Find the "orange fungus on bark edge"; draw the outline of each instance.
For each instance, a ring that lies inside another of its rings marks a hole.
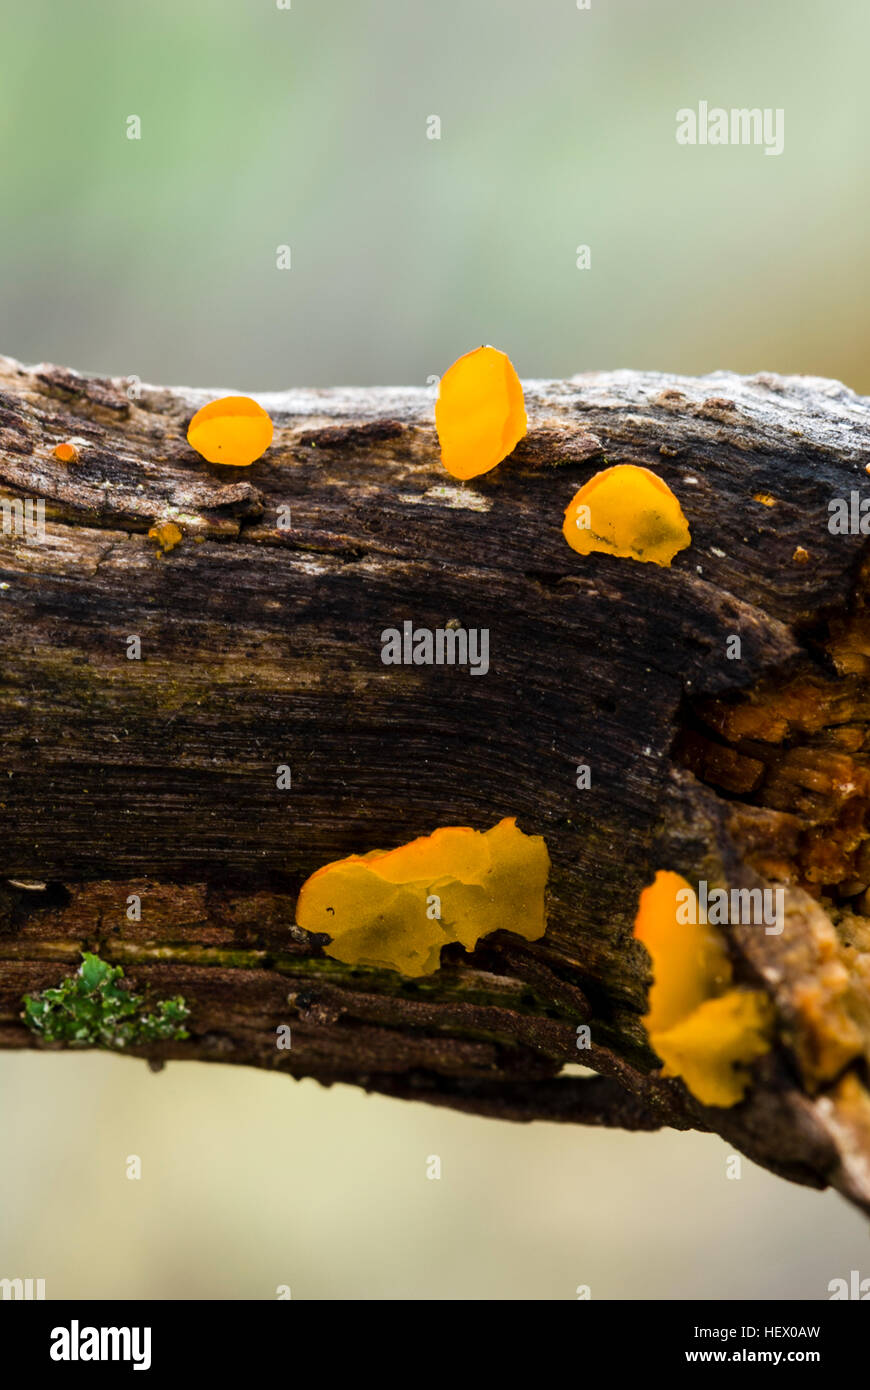
[[[513,366],[506,354],[490,346],[483,346],[460,357],[442,376],[435,408],[436,427],[444,466],[453,477],[466,480],[490,471],[510,454],[527,431],[527,420],[521,383]]]
[[[252,399],[242,396],[228,396],[212,402],[201,408],[193,417],[188,428],[187,437],[189,444],[210,463],[238,466],[248,466],[261,456],[271,444],[273,436],[273,424],[267,413]]]
[[[650,470],[636,465],[625,464],[610,467],[595,474],[576,494],[565,513],[563,533],[569,545],[580,554],[586,555],[595,551],[669,567],[676,553],[691,544],[690,532],[678,500],[666,483]]]
[[[633,936],[645,945],[652,962],[653,981],[649,994],[649,1009],[643,1020],[650,1044],[663,1063],[663,1075],[681,1078],[692,1094],[704,1105],[727,1108],[741,1101],[749,1085],[751,1064],[770,1049],[773,1033],[773,1007],[765,992],[734,986],[732,965],[717,930],[705,920],[693,889],[680,875],[660,870],[640,896]]]

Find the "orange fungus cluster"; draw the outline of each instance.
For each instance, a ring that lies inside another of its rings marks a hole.
[[[669,566],[676,553],[691,544],[690,532],[678,500],[666,483],[648,468],[623,463],[597,472],[576,494],[565,513],[563,533],[569,545],[583,556],[597,551],[623,558]]]
[[[406,976],[421,976],[439,969],[441,947],[455,941],[470,951],[481,937],[502,928],[534,941],[543,935],[546,925],[545,890],[551,864],[544,838],[519,831],[514,818],[505,818],[485,833],[466,827],[444,827],[391,851],[376,851],[327,864],[313,874],[302,887],[296,909],[297,924],[307,931],[328,934],[332,939],[325,953],[347,964],[392,969]]]
[[[190,445],[210,463],[244,467],[250,465],[269,448],[273,437],[273,426],[269,415],[252,399],[242,396],[229,396],[210,402],[195,414],[188,427],[187,438]]]
[[[444,467],[454,478],[466,480],[490,471],[509,455],[527,432],[527,420],[521,383],[513,366],[506,354],[490,346],[483,346],[460,357],[442,377],[435,409],[436,426]]]
[[[719,935],[700,913],[696,895],[685,879],[675,873],[659,871],[653,883],[642,891],[633,935],[644,944],[652,960],[653,982],[644,1023],[652,1047],[664,1064],[664,1075],[681,1077],[692,1094],[705,1105],[729,1108],[742,1099],[750,1082],[750,1064],[770,1049],[773,1023],[773,1009],[766,993],[733,986],[732,966]]]

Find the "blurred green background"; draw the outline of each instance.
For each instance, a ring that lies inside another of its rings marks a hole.
[[[866,335],[870,9],[860,0],[594,1],[587,12],[567,0],[296,0],[284,11],[272,0],[31,0],[0,4],[0,352],[154,382],[263,390],[295,385],[421,383],[480,341],[506,349],[523,377],[560,376],[598,367],[807,372],[870,391]],[[865,1225],[836,1198],[788,1186],[744,1162],[740,1181],[726,1179],[727,1146],[708,1136],[614,1134],[548,1126],[513,1126],[228,1068],[175,1064],[157,1077],[136,1061],[93,1056],[0,1055],[0,1277],[45,1277],[49,1296],[270,1297],[285,1283],[297,1298],[572,1298],[581,1283],[596,1297],[826,1297],[828,1280],[870,1267]],[[770,158],[758,147],[678,147],[674,113],[697,104],[785,108],[785,153]],[[125,1178],[130,1153],[143,1158],[142,1181]],[[591,270],[575,268],[577,245],[591,246]],[[429,1154],[443,1162],[440,1182],[425,1177]],[[277,247],[291,247],[291,270],[276,268]],[[425,138],[429,116],[441,118],[442,139]],[[141,118],[141,140],[125,136],[130,115]]]

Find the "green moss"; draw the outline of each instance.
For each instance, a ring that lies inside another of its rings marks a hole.
[[[96,955],[85,952],[77,974],[63,981],[59,987],[47,989],[37,996],[25,995],[23,1017],[29,1027],[47,1042],[62,1042],[71,1046],[117,1048],[160,1040],[181,1040],[190,1036],[183,1025],[190,1012],[182,996],[159,1001],[154,1012],[143,1013],[144,999],[115,983],[124,976],[121,967],[108,965]]]

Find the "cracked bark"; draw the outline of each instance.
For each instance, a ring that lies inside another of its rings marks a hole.
[[[243,1063],[509,1119],[708,1129],[788,1179],[837,1189],[870,1211],[870,939],[865,911],[870,903],[869,627],[862,536],[829,533],[828,501],[865,488],[870,404],[834,382],[777,376],[684,378],[621,371],[526,385],[530,433],[506,463],[468,486],[454,485],[440,467],[428,390],[292,391],[259,397],[277,424],[271,451],[245,472],[205,464],[184,441],[190,414],[214,393],[144,387],[132,400],[124,383],[0,359],[0,500],[45,499],[46,537],[0,536],[0,1047],[36,1046],[20,1019],[21,995],[60,982],[87,948],[124,967],[129,984],[152,999],[183,992],[192,1009],[190,1041],[134,1050],[155,1065],[173,1057]],[[294,925],[296,892],[321,863],[461,822],[484,829],[506,814],[546,837],[553,862],[547,935],[533,944],[499,932],[470,955],[450,946],[436,975],[420,980],[340,965]],[[744,1102],[730,1110],[701,1107],[678,1081],[661,1078],[640,1022],[649,981],[647,956],[630,936],[639,892],[659,867],[727,888],[785,884],[788,916],[781,937],[743,926],[727,931],[736,979],[768,990],[777,1008],[777,1040]],[[570,552],[560,534],[564,506],[604,459],[652,466],[679,495],[694,541],[669,570]],[[459,668],[382,667],[379,633],[408,619],[434,629],[450,621],[490,629],[491,669],[483,680]],[[182,545],[161,558],[146,531],[166,519],[182,528]],[[77,465],[57,463],[52,448],[69,437],[81,441]],[[276,765],[292,766],[292,791],[276,790]],[[577,764],[591,765],[592,790],[576,790]],[[275,1029],[290,1024],[293,1049],[277,1051]],[[142,638],[142,661],[127,660],[127,636]],[[592,1048],[576,1050],[578,1024],[591,1026]],[[141,896],[142,921],[127,921],[126,900]],[[741,660],[725,656],[731,635],[741,637]],[[599,1076],[564,1070],[580,1061]]]

